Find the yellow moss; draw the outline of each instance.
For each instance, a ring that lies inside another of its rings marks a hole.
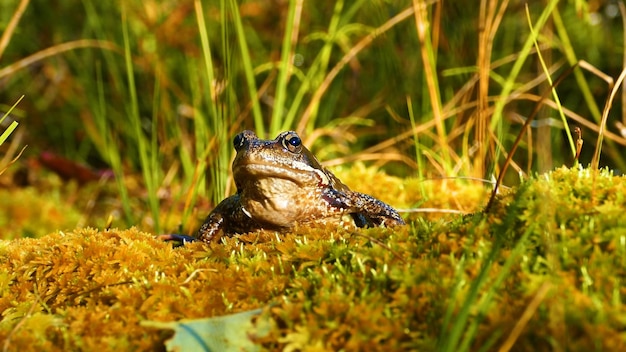
[[[71,205],[60,200],[59,195],[47,194],[44,198],[35,188],[9,190],[4,189],[0,190],[0,224],[1,231],[0,238],[5,239],[24,237],[39,237],[57,229],[64,228],[74,228],[81,218],[80,212]]]
[[[153,350],[161,347],[170,333],[139,325],[143,320],[170,321],[217,316],[263,307],[274,328],[270,335],[258,341],[269,350],[309,348],[327,350],[433,350],[440,336],[446,336],[443,318],[450,312],[454,323],[466,299],[473,305],[469,323],[482,316],[472,347],[479,347],[499,332],[496,346],[507,338],[542,285],[549,281],[550,289],[515,344],[520,350],[601,348],[616,350],[624,347],[624,289],[623,278],[626,250],[623,239],[626,223],[619,210],[626,208],[625,179],[603,174],[594,181],[581,170],[562,169],[531,180],[497,199],[492,215],[448,216],[451,222],[415,221],[400,229],[364,229],[354,232],[332,228],[303,228],[281,235],[265,231],[228,238],[209,245],[194,243],[176,249],[137,229],[100,231],[89,228],[51,234],[42,238],[0,241],[0,340],[6,340],[11,350]],[[478,315],[479,304],[495,284],[509,257],[515,259],[501,284],[492,293],[489,309]],[[418,199],[423,187],[411,180],[403,182],[405,200]],[[478,280],[484,267],[489,268],[475,302],[471,300],[471,284]],[[462,186],[449,182],[445,191],[462,201]],[[521,237],[527,236],[519,257],[514,257]],[[468,200],[480,193],[469,187]],[[431,201],[452,204],[451,199],[435,200]]]

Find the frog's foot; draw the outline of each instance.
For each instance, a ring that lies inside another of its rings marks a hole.
[[[361,227],[384,226],[389,227],[405,225],[404,221],[397,211],[387,204],[369,195],[351,191],[339,191],[332,189],[324,189],[322,196],[326,202],[333,207],[346,210],[352,217],[356,226]]]
[[[158,239],[164,241],[173,241],[179,243],[179,244],[174,246],[184,245],[189,242],[194,242],[199,240],[195,237],[186,235],[176,234],[163,234],[165,235],[160,235],[159,234]]]

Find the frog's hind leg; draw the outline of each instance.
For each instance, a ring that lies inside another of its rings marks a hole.
[[[178,234],[163,234],[165,235],[160,235],[159,234],[158,239],[162,241],[172,241],[177,244],[174,245],[174,247],[182,246],[186,243],[190,242],[194,242],[198,240],[196,237],[186,235]]]

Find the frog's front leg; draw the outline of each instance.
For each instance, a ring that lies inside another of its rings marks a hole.
[[[246,216],[242,209],[239,195],[236,194],[225,199],[217,205],[215,209],[209,214],[199,229],[196,238],[201,241],[208,243],[212,241],[221,230],[225,235],[229,236],[239,231],[235,231],[241,226],[239,225],[246,223]]]
[[[397,211],[385,203],[369,195],[351,191],[339,191],[332,189],[326,189],[322,197],[332,206],[343,209],[350,213],[357,227],[378,226],[383,225],[389,227],[394,226],[405,225],[405,223]]]
[[[207,243],[211,242],[220,231],[226,228],[236,220],[232,217],[238,218],[239,206],[239,199],[238,195],[234,195],[223,200],[207,217],[195,236],[191,236],[178,234],[171,234],[158,236],[161,240],[182,242],[183,245],[188,242],[201,241]],[[228,235],[228,231],[225,231]]]
[[[224,223],[224,214],[215,211],[218,210],[219,206],[209,214],[197,232],[196,239],[206,243],[208,243],[218,234]]]
[[[387,204],[369,195],[356,192],[352,192],[351,197],[360,213],[371,221],[375,226],[379,226],[383,225],[387,227],[406,225],[405,222],[396,210]]]

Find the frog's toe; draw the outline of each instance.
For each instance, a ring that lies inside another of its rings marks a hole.
[[[355,225],[359,228],[372,227],[372,221],[369,219],[364,215],[360,213],[352,213],[354,214],[349,214],[351,215]]]
[[[193,242],[198,241],[198,239],[192,236],[185,235],[179,234],[163,234],[165,235],[160,235],[159,234],[158,239],[164,241],[171,241],[181,243],[177,245],[183,245],[189,242]]]

